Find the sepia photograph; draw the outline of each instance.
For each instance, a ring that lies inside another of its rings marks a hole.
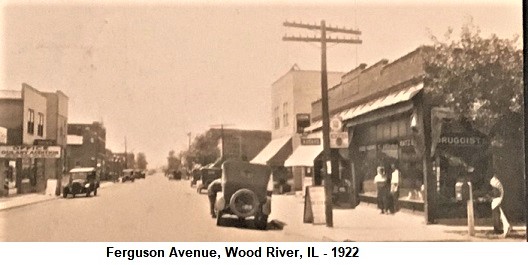
[[[0,0],[0,242],[527,242],[528,236],[525,160],[523,22],[523,1],[388,0],[286,0],[216,1],[206,0],[20,1]]]

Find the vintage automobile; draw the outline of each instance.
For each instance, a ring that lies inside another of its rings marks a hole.
[[[244,161],[228,160],[222,164],[222,194],[216,199],[215,208],[217,219],[217,225],[221,226],[225,215],[233,215],[240,219],[244,219],[252,217],[256,228],[263,230],[267,229],[267,223],[268,217],[271,212],[271,197],[272,191],[268,191],[271,172],[270,166],[253,164]]]
[[[70,170],[67,184],[63,187],[62,192],[64,199],[70,194],[74,197],[78,194],[85,194],[88,198],[92,192],[95,197],[97,195],[97,191],[100,185],[100,181],[97,173],[95,168],[91,167],[87,168],[75,168]]]
[[[200,175],[201,183],[198,185],[197,190],[198,193],[201,193],[202,190],[206,190],[211,182],[212,182],[217,179],[221,178],[222,174],[221,164],[217,166],[217,163],[214,163],[202,168],[200,171]]]
[[[121,178],[121,182],[125,183],[123,182],[129,181],[134,182],[136,177],[135,170],[133,169],[124,169],[123,172],[123,174]]]

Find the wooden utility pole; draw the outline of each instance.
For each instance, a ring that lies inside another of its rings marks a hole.
[[[218,124],[216,125],[209,125],[212,127],[216,127],[220,126],[221,132],[221,141],[222,145],[221,150],[221,157],[224,157],[225,155],[225,149],[224,132],[224,126],[232,126],[235,124]]]
[[[335,27],[327,27],[324,20],[322,20],[320,25],[312,25],[293,22],[287,22],[283,23],[284,26],[298,28],[313,30],[320,30],[320,37],[304,37],[284,36],[283,41],[321,42],[321,92],[323,131],[323,160],[324,158],[323,168],[325,191],[325,204],[326,226],[329,227],[333,227],[332,198],[333,186],[332,177],[339,173],[335,165],[336,157],[332,158],[332,153],[330,148],[329,123],[328,88],[327,74],[326,43],[338,43],[361,44],[361,40],[357,38],[345,38],[341,39],[337,37],[334,38],[325,36],[327,32],[336,33],[358,35],[362,33],[358,30]],[[329,169],[331,169],[331,173],[329,173]]]

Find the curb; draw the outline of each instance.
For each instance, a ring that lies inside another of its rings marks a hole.
[[[42,200],[30,201],[30,202],[17,205],[9,206],[4,208],[0,208],[0,212],[18,208],[22,207],[36,204],[53,200],[59,199],[63,198],[60,196],[52,195],[48,195],[51,197],[40,199]],[[106,182],[101,184],[99,188],[105,188],[113,185],[115,183]]]

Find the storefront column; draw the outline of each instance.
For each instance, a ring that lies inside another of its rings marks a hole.
[[[350,200],[353,210],[359,203],[359,190],[358,179],[357,179],[355,167],[356,163],[355,163],[357,155],[357,145],[354,140],[353,133],[354,129],[355,128],[352,127],[348,128],[349,136],[349,147],[348,147],[350,167],[351,181],[351,200]]]
[[[419,145],[418,147],[421,151],[423,166],[423,184],[425,188],[424,205],[424,211],[425,219],[427,224],[434,224],[436,221],[436,209],[437,205],[436,198],[436,177],[432,171],[431,144],[431,108],[426,96],[422,92],[419,95],[415,97],[416,106],[416,119],[418,122],[416,128],[418,131],[418,138],[421,138],[421,141],[418,141]]]

